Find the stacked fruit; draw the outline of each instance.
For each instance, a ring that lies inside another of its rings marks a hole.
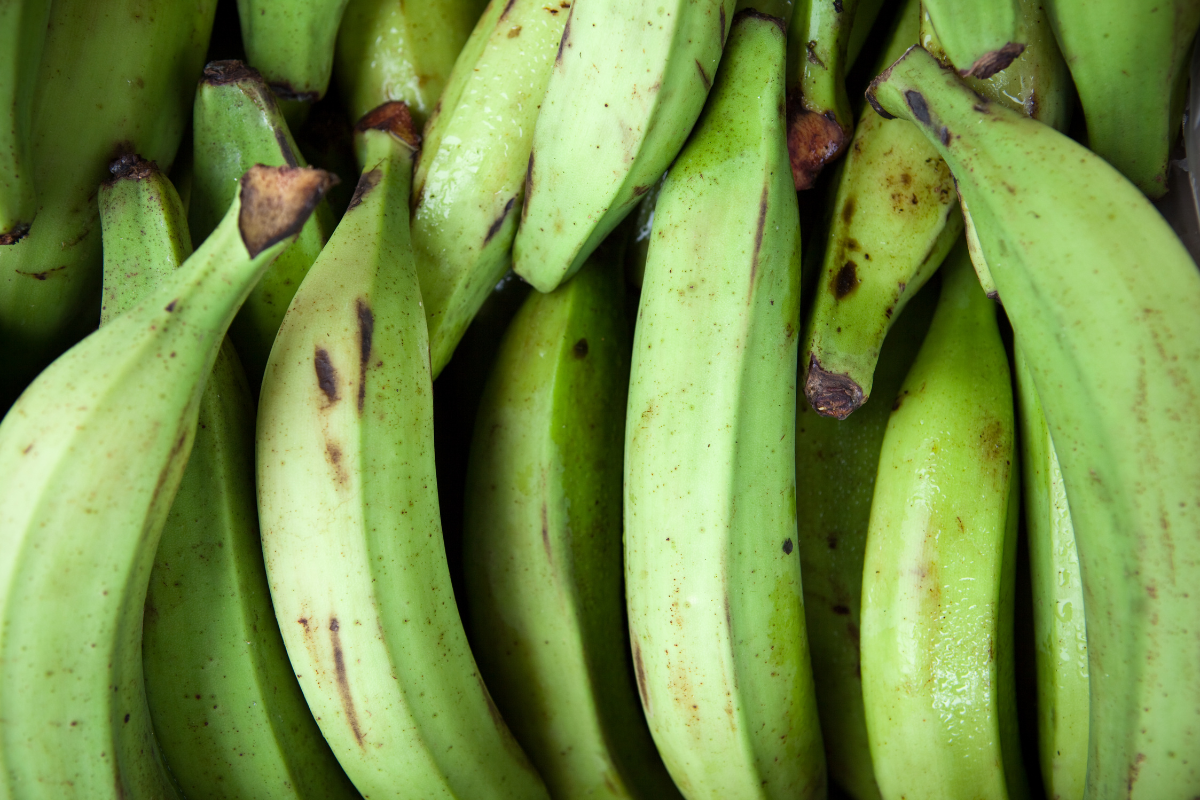
[[[0,4],[4,125],[0,127],[0,333],[10,408],[0,425],[0,798],[824,798],[1195,798],[1200,779],[1200,270],[1150,200],[1167,194],[1200,0],[740,0],[491,0],[237,0],[13,0]],[[1021,672],[1036,673],[1036,700],[1018,694]]]

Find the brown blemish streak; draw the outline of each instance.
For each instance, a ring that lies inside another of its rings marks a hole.
[[[274,136],[282,156],[287,166],[294,168],[298,167],[299,165],[294,152],[290,144],[287,140],[287,136],[282,128],[274,128]]]
[[[573,12],[568,18],[561,38],[555,60],[555,65],[560,65],[564,48],[568,42],[573,14]]]
[[[499,23],[504,20],[511,9],[515,5],[516,0],[508,0],[498,20]]]
[[[759,258],[765,230],[765,225],[768,209],[769,189],[769,185],[764,185],[760,199],[760,205],[753,252],[750,285],[753,286],[756,276],[759,263]]]
[[[645,670],[639,644],[635,638],[631,637],[631,641],[633,654],[638,691],[647,714],[651,714],[651,707],[646,682]]]
[[[825,69],[825,64],[816,53],[818,43],[816,40],[812,40],[806,43],[806,57],[808,61],[824,69]]]
[[[360,414],[363,410],[365,400],[366,374],[371,354],[374,323],[373,312],[363,299],[359,298],[356,302],[356,308],[359,325],[360,353],[360,370],[357,401],[357,407]]]
[[[531,149],[525,182],[525,195],[521,213],[521,221],[524,222],[528,212],[533,185],[533,173],[535,161],[535,152]]]
[[[728,30],[724,6],[722,5],[719,10],[720,39],[723,46],[724,45]]]
[[[548,562],[553,563],[553,551],[550,539],[548,519],[548,508],[547,504],[544,500],[541,507],[541,529],[542,539]]]
[[[508,200],[502,212],[493,222],[490,226],[485,236],[484,245],[486,246],[490,241],[499,231],[515,203],[515,196]]]
[[[317,378],[318,386],[325,395],[330,405],[337,402],[339,398],[337,387],[337,373],[332,364],[327,351],[319,347],[315,349],[314,360],[314,366]]]
[[[378,184],[382,178],[380,170],[376,168],[362,174],[355,188],[354,192],[346,210],[349,211],[354,209],[361,203],[365,196],[371,192]]]
[[[40,281],[44,281],[53,273],[66,269],[66,265],[61,266],[38,272],[28,272],[20,270],[13,270],[18,274],[33,278]]]
[[[353,734],[359,746],[363,747],[363,736],[357,718],[356,710],[354,706],[349,687],[342,647],[340,642],[339,623],[337,617],[331,617],[329,625],[330,635],[333,652],[336,680],[346,716]]]
[[[712,85],[711,80],[698,59],[696,59],[695,63],[705,86],[706,91],[710,90]]]

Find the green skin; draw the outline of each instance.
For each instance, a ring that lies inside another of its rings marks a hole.
[[[1016,347],[1015,369],[1018,394],[1026,514],[1033,593],[1038,691],[1038,742],[1043,779],[1048,797],[1066,800],[1084,797],[1087,761],[1089,698],[1088,663],[1083,592],[1077,548],[1062,475],[1040,401],[1021,346]]]
[[[884,437],[871,507],[863,569],[861,651],[862,683],[870,750],[880,791],[887,798],[1011,800],[1029,797],[1017,740],[1013,659],[1013,604],[1019,499],[1012,390],[1007,359],[996,322],[996,309],[979,287],[962,239],[944,267],[942,293],[927,335],[895,403]]]
[[[292,672],[271,606],[258,533],[253,471],[254,403],[236,353],[227,338],[222,344],[201,395],[196,436],[178,492],[162,533],[150,578],[141,638],[147,699],[157,740],[172,775],[188,798],[267,797],[314,799],[357,796],[317,728]],[[169,181],[155,169],[148,174],[120,179],[102,186],[100,197],[105,257],[103,324],[130,309],[163,284],[192,251],[183,206]]]
[[[880,793],[876,784],[868,745],[859,656],[860,605],[864,550],[881,445],[893,402],[923,339],[936,301],[936,292],[930,290],[920,293],[899,319],[885,343],[878,372],[878,400],[843,422],[819,414],[805,401],[797,402],[796,453],[799,548],[804,578],[804,606],[812,656],[813,673],[830,778],[856,800],[878,800]]]
[[[845,72],[848,67],[848,47],[854,25],[859,0],[798,0],[788,33],[788,144],[796,190],[809,189],[825,164],[841,156],[850,141],[854,128],[853,117],[844,82]]]
[[[237,4],[241,26],[242,37],[249,65],[260,71],[265,79],[282,99],[312,103],[324,96],[331,76],[338,29],[348,0],[238,0]]]
[[[1200,18],[1200,4],[1187,0],[1130,3],[1121,0],[1045,0],[1055,34],[1068,63],[1086,119],[1089,148],[1109,162],[1152,199],[1166,193],[1169,154],[1178,137],[1187,82],[1187,69]]]
[[[1011,43],[1025,44],[1018,31],[1018,21],[1025,13],[1026,0],[922,0],[922,4],[938,33],[950,62],[956,66],[964,76],[990,77],[996,64],[989,64],[989,55]]]
[[[794,440],[800,245],[797,204],[786,151],[784,112],[785,23],[775,18],[746,13],[737,18],[704,115],[670,172],[658,201],[635,335],[625,430],[625,573],[630,636],[643,707],[659,752],[682,793],[692,800],[738,798],[817,798],[825,795],[826,778],[805,628],[797,540]]]
[[[157,291],[61,357],[30,386],[0,425],[0,527],[6,532],[0,543],[0,766],[5,798],[167,798],[176,796],[155,744],[143,686],[141,638],[144,602],[155,550],[193,442],[202,388],[231,319],[253,284],[291,240],[287,227],[305,218],[328,183],[324,173],[295,170],[265,183],[260,169],[248,175],[246,187],[215,234]]]
[[[476,669],[454,600],[440,524],[433,448],[432,391],[424,317],[409,239],[408,207],[414,149],[389,131],[369,129],[359,135],[359,161],[366,166],[353,203],[291,304],[268,364],[260,400],[256,452],[261,534],[272,598],[289,657],[321,731],[359,792],[373,798],[548,798],[545,787],[496,712]]]
[[[818,413],[843,419],[869,400],[881,346],[894,320],[935,271],[963,231],[950,171],[914,126],[889,124],[868,107],[863,111],[838,181],[822,268],[806,329],[802,360],[806,396]],[[919,2],[907,0],[879,63],[880,70],[900,56],[918,38]]]
[[[603,247],[576,277],[551,294],[531,293],[506,333],[480,407],[468,470],[463,547],[474,652],[496,704],[543,777],[553,798],[680,798],[656,751],[639,704],[623,609],[621,514],[622,441],[630,346],[619,260]]]
[[[0,246],[13,244],[26,234],[36,214],[37,203],[31,147],[32,114],[36,83],[49,20],[51,0],[4,0],[0,5],[0,90],[0,108],[5,109],[0,124]]]
[[[412,238],[428,325],[433,372],[436,377],[452,355],[463,334],[490,291],[509,269],[511,247],[522,205],[535,124],[570,8],[537,0],[497,0],[481,20],[469,51],[464,51],[451,78],[458,99],[451,106],[448,99],[429,125],[429,135],[421,154],[414,179]]]
[[[1200,272],[1170,228],[1141,192],[1099,157],[1049,127],[979,97],[923,50],[914,49],[876,81],[867,96],[887,112],[916,120],[950,166],[975,221],[984,254],[1030,368],[1060,460],[1077,538],[1086,609],[1090,686],[1088,798],[1142,798],[1189,797],[1200,794],[1200,771],[1179,756],[1200,751],[1200,664],[1194,656],[1200,608],[1200,536],[1200,504],[1195,503],[1195,487],[1200,485],[1200,425],[1200,316]]]
[[[192,94],[209,40],[216,0],[182,3],[171,0],[119,0],[97,4],[94,0],[59,0],[54,5],[54,22],[47,34],[36,89],[39,110],[32,129],[33,181],[39,188],[37,221],[28,235],[15,245],[0,247],[0,344],[6,353],[5,375],[0,380],[0,408],[4,407],[59,353],[94,329],[101,281],[101,235],[95,194],[115,154],[131,150],[167,169],[173,160],[188,118]]]
[[[292,137],[270,89],[254,71],[238,69],[237,62],[215,62],[205,68],[205,76],[195,94],[193,121],[194,150],[189,210],[189,223],[193,242],[201,242],[216,225],[236,190],[238,177],[254,164],[302,166],[306,163]],[[230,335],[243,361],[252,389],[257,391],[274,338],[292,297],[327,240],[333,227],[329,208],[323,203],[308,221],[293,246],[281,256],[254,289],[231,328]]]
[[[355,121],[384,102],[401,101],[406,103],[419,129],[423,126],[441,95],[455,61],[485,6],[484,0],[436,0],[417,3],[403,3],[396,0],[350,0],[345,9],[338,32],[334,64],[339,91]]]
[[[574,6],[536,123],[519,229],[513,244],[513,269],[540,291],[550,292],[580,268],[588,256],[623,219],[675,159],[698,118],[715,75],[734,10],[735,0],[667,0],[657,5],[636,0],[591,0]]]

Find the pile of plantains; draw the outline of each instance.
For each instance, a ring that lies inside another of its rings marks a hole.
[[[0,798],[9,799],[784,800],[1187,800],[1200,796],[1200,273],[1183,240],[1199,236],[1186,159],[1200,161],[1192,56],[1199,0],[490,0],[0,0],[0,457]],[[1159,212],[1182,207],[1193,228],[1178,235]]]

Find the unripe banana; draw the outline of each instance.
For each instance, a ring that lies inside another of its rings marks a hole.
[[[655,749],[639,704],[623,611],[621,512],[622,436],[630,347],[618,246],[605,244],[573,279],[551,294],[531,293],[506,333],[480,407],[468,470],[463,544],[473,645],[482,673],[503,716],[547,782],[552,798],[679,798]]]
[[[294,298],[274,345],[263,383],[257,429],[257,474],[263,545],[274,606],[293,667],[324,736],[360,793],[373,798],[547,798],[546,789],[498,715],[477,672],[454,601],[439,521],[433,447],[431,382],[424,315],[409,241],[408,200],[417,138],[405,106],[394,102],[359,122],[359,160],[365,167],[350,207]]]
[[[439,109],[428,125],[429,136],[420,156],[413,181],[412,239],[427,321],[434,377],[440,373],[481,304],[509,267],[511,246],[521,211],[535,123],[571,6],[568,0],[548,4],[543,0],[494,0],[457,62]]]
[[[254,403],[236,353],[227,339],[222,345],[201,396],[196,437],[153,562],[143,621],[143,666],[150,717],[168,769],[188,798],[262,797],[325,798],[357,796],[314,723],[290,667],[270,603],[257,527],[253,470]],[[103,324],[136,305],[160,286],[191,252],[185,212],[170,182],[150,163],[131,156],[121,160],[119,175],[100,189],[105,259]]]
[[[216,61],[204,66],[204,76],[195,95],[193,182],[189,212],[189,223],[193,242],[201,243],[221,218],[221,209],[226,208],[237,186],[238,176],[254,164],[300,166],[306,164],[262,75],[238,61]],[[256,286],[232,325],[230,335],[242,359],[253,391],[257,391],[273,341],[291,299],[333,229],[328,207],[323,203],[308,220],[295,243],[276,262]]]
[[[154,551],[193,442],[201,390],[233,314],[267,266],[289,243],[329,183],[320,171],[255,167],[243,178],[242,189],[219,228],[160,289],[73,348],[39,376],[0,423],[0,618],[0,771],[7,798],[167,798],[177,796],[154,743],[143,684],[141,639],[143,607]]]
[[[867,94],[877,108],[916,121],[952,169],[977,228],[979,240],[1017,338],[1026,355],[1060,461],[1077,537],[1087,622],[1090,693],[1088,798],[1157,798],[1200,796],[1200,768],[1182,755],[1200,751],[1200,661],[1194,657],[1200,610],[1200,506],[1194,500],[1200,481],[1200,331],[1200,272],[1170,228],[1141,192],[1097,156],[1056,131],[975,94],[922,49],[915,48],[877,79]]]
[[[1089,696],[1087,642],[1082,584],[1074,531],[1059,463],[1023,349],[1018,345],[1015,350],[1015,369],[1018,392],[1027,530],[1033,595],[1038,697],[1038,743],[1042,773],[1047,796],[1056,800],[1081,800],[1084,795],[1087,763]]]
[[[800,245],[797,204],[787,153],[784,115],[786,19],[748,10],[736,16],[716,83],[700,122],[670,172],[659,196],[637,320],[626,418],[624,503],[627,604],[634,660],[643,707],[659,752],[682,793],[691,800],[727,798],[817,798],[825,794],[826,779],[804,622],[797,540],[794,436]]]
[[[796,460],[799,552],[804,579],[804,604],[821,725],[830,779],[857,800],[877,800],[880,796],[875,780],[867,737],[859,651],[864,550],[881,445],[894,400],[922,342],[936,302],[936,289],[932,287],[918,294],[897,321],[884,344],[878,369],[877,400],[844,421],[818,414],[803,398],[797,402]]]
[[[312,103],[324,96],[331,76],[337,32],[348,0],[237,0],[243,42],[249,65],[258,70],[280,100]]]
[[[32,129],[33,181],[39,187],[37,220],[26,236],[14,245],[0,247],[0,346],[7,355],[0,381],[0,408],[5,408],[47,363],[96,327],[101,281],[101,238],[96,193],[115,155],[132,151],[167,168],[173,160],[187,121],[193,88],[200,73],[211,30],[217,0],[182,2],[175,0],[55,0],[35,88],[36,104]]]
[[[718,66],[735,4],[732,0],[668,0],[654,5],[635,0],[589,0],[571,10],[535,128],[519,229],[513,244],[513,269],[540,291],[549,292],[580,268],[586,258],[629,212],[674,160],[701,112]]]
[[[965,797],[1007,800],[1029,796],[1017,742],[1013,644],[1013,614],[1018,498],[1013,401],[1007,360],[996,321],[996,309],[979,287],[962,240],[944,265],[941,296],[925,340],[896,400],[884,437],[872,502],[863,571],[861,653],[863,696],[870,750],[881,795],[888,799],[952,800]]]
[[[807,400],[820,414],[844,419],[868,401],[881,347],[893,321],[939,266],[961,233],[962,223],[949,170],[919,130],[910,125],[892,125],[867,107],[861,116],[838,181],[820,276],[806,328],[802,362]],[[918,40],[920,0],[906,0],[878,65],[881,70]]]
[[[1086,118],[1088,147],[1114,166],[1147,195],[1156,199],[1166,193],[1169,153],[1177,141],[1184,104],[1189,59],[1200,20],[1200,4],[1190,0],[1162,0],[1158,2],[1127,2],[1123,0],[1045,0],[1054,32],[1066,58]]]
[[[923,9],[929,15],[949,58],[962,76],[986,79],[1007,68],[1014,58],[1020,55],[1026,43],[1019,36],[1018,23],[1026,9],[1020,8],[1022,0],[922,0]]]
[[[27,234],[37,212],[37,203],[31,147],[32,117],[36,83],[50,15],[51,0],[8,0],[0,5],[0,95],[0,183],[0,246],[14,244]]]
[[[344,102],[355,121],[384,102],[401,101],[407,104],[418,128],[422,127],[441,96],[448,77],[485,4],[482,0],[428,0],[418,3],[406,3],[395,0],[349,0],[342,17],[335,54],[334,75]]]

